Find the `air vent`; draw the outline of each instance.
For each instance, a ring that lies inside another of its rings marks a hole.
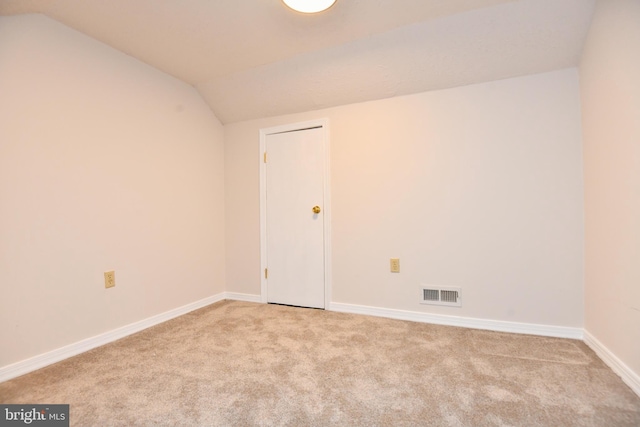
[[[461,288],[440,288],[428,286],[422,286],[422,298],[421,303],[426,304],[448,306],[454,306],[461,307]]]

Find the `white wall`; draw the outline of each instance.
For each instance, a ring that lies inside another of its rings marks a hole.
[[[333,277],[333,302],[498,320],[575,327],[583,327],[584,233],[583,206],[583,178],[578,77],[575,68],[556,72],[328,109],[320,111],[225,125],[227,291],[252,294],[260,294],[259,233],[259,129],[328,116],[331,130]],[[420,283],[463,287],[463,308],[425,306],[418,303]],[[389,257],[401,257],[402,274],[389,273]]]
[[[224,291],[224,152],[222,126],[192,87],[43,16],[0,17],[0,326],[0,367],[19,361]],[[116,270],[116,288],[104,290],[103,271]]]
[[[586,203],[586,294],[585,329],[634,372],[640,382],[640,0],[608,0],[598,1],[592,26],[586,42],[580,69],[584,142]]]

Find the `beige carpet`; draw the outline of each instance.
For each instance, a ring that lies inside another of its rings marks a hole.
[[[0,403],[70,403],[72,426],[403,426],[640,426],[640,399],[581,341],[489,332],[282,306],[224,301],[76,357],[0,385]]]

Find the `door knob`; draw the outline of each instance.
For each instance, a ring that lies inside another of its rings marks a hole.
[[[317,214],[321,212],[321,208],[318,206],[314,206],[312,209],[315,215],[316,214]]]

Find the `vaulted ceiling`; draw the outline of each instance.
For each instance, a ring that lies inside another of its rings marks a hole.
[[[41,13],[170,74],[196,87],[221,121],[225,123],[303,111],[549,71],[577,65],[590,22],[595,0],[339,0],[328,11],[315,15],[304,15],[288,9],[278,0],[0,0],[0,15]]]

